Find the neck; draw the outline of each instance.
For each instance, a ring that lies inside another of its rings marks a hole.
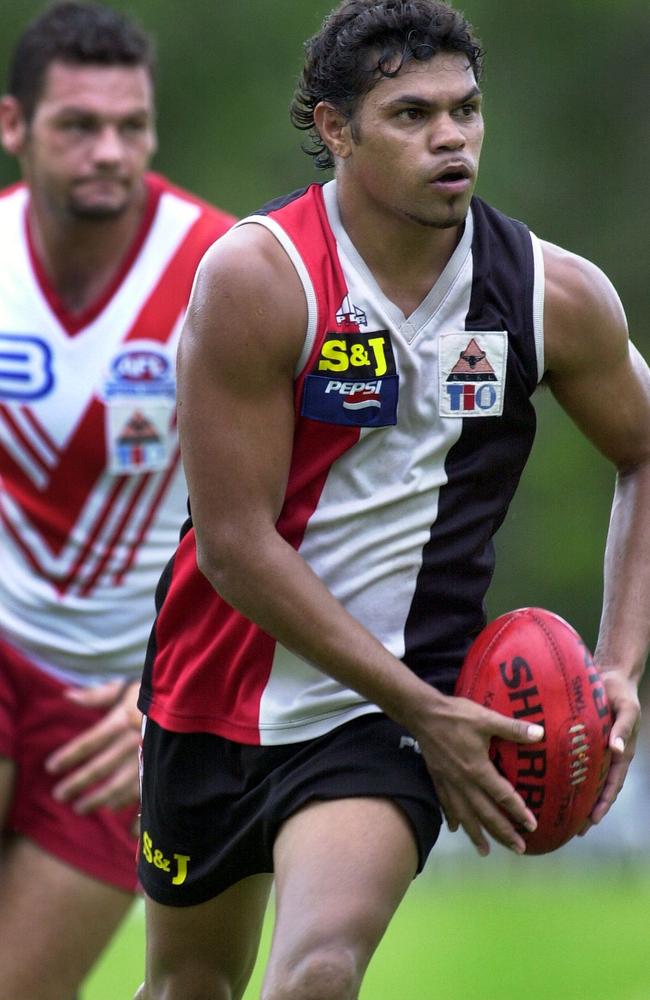
[[[28,223],[32,242],[39,262],[65,309],[73,315],[84,311],[106,291],[116,276],[141,224],[146,204],[146,192],[143,188],[141,196],[120,215],[110,218],[81,218],[56,216],[32,191],[28,211]]]
[[[442,273],[460,240],[464,227],[463,223],[446,228],[424,225],[405,216],[398,216],[375,205],[360,202],[357,192],[351,190],[337,179],[337,198],[341,220],[345,230],[385,295],[399,307],[406,317],[420,305]]]

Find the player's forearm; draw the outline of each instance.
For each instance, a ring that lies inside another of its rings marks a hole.
[[[638,683],[644,669],[650,642],[650,460],[632,470],[618,474],[605,555],[604,590],[603,610],[595,658],[601,664],[622,670],[626,676]]]
[[[249,534],[226,546],[197,545],[199,567],[223,599],[293,652],[317,666],[345,686],[355,690],[395,720],[407,726],[413,726],[426,705],[430,708],[444,697],[421,680],[389,651],[338,602],[297,552],[273,531],[259,540]]]

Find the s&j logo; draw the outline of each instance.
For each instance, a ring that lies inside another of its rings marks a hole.
[[[381,330],[369,332],[330,332],[325,335],[317,360],[305,380],[302,404],[302,415],[318,421],[351,426],[388,426],[396,423],[399,381],[389,331]]]

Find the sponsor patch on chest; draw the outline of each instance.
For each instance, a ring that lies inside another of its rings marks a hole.
[[[399,380],[389,333],[385,330],[368,332],[330,332],[326,334],[318,356],[305,380],[301,412],[303,416],[319,421],[350,426],[373,427],[389,426],[396,423]]]
[[[156,471],[167,467],[175,438],[173,427],[175,404],[175,384],[173,359],[158,344],[143,341],[126,344],[112,360],[103,388],[109,468],[113,474],[129,474]]]
[[[508,351],[508,335],[506,331],[468,332],[442,334],[440,338],[439,368],[440,394],[439,412],[441,416],[457,418],[499,416],[503,413]]]
[[[53,362],[51,349],[45,340],[37,335],[31,335],[0,332],[0,400],[23,402],[41,399],[50,392],[54,384]]]

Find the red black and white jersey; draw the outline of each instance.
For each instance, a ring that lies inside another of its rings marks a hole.
[[[341,603],[395,655],[431,684],[451,685],[470,642],[485,622],[483,599],[493,571],[492,538],[506,512],[532,444],[536,419],[530,398],[543,374],[543,261],[539,241],[523,226],[474,197],[461,239],[439,280],[408,318],[384,294],[341,226],[334,181],[295,193],[240,223],[267,226],[291,258],[304,287],[309,316],[303,353],[295,377],[296,425],[291,469],[278,528]],[[189,520],[178,549],[161,580],[157,598],[158,613],[147,656],[139,707],[162,726],[178,731],[206,730],[243,743],[278,744],[313,738],[376,707],[285,648],[223,602],[196,568],[194,531]]]
[[[92,679],[140,673],[154,612],[153,595],[160,573],[176,544],[186,509],[186,489],[179,459],[175,413],[175,355],[179,331],[198,263],[209,245],[229,228],[234,219],[153,174],[147,176],[148,200],[141,227],[109,290],[82,314],[69,314],[58,298],[35,254],[27,219],[29,189],[20,183],[0,194],[0,586],[0,635],[44,668],[63,677]]]

